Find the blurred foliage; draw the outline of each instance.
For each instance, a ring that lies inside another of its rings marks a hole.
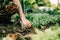
[[[24,11],[27,11],[27,9],[36,9],[32,11],[38,10],[38,7],[40,7],[40,6],[48,6],[48,7],[51,7],[51,3],[48,0],[47,1],[46,0],[23,0],[24,3]],[[19,1],[22,3],[22,0]],[[37,4],[35,5],[35,4]],[[37,7],[37,8],[36,8]]]
[[[47,25],[54,24],[58,23],[60,20],[60,15],[51,15],[46,13],[42,14],[41,13],[39,14],[28,14],[27,13],[26,18],[31,21],[33,27],[37,27],[37,28],[41,26]]]

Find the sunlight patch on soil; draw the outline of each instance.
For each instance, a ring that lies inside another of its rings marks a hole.
[[[36,35],[32,35],[31,38],[33,40],[60,40],[60,35],[59,37],[60,31],[60,27],[56,29],[51,30],[53,29],[49,28],[45,30],[43,31],[42,31],[36,28],[35,30],[37,34]]]

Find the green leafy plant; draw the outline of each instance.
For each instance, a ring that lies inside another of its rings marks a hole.
[[[26,18],[31,21],[33,27],[37,27],[38,29],[38,27],[47,25],[53,23],[54,24],[58,23],[59,20],[60,22],[60,15],[55,15],[55,16],[47,14],[48,13],[40,14],[42,13],[38,14],[28,14],[27,13]]]

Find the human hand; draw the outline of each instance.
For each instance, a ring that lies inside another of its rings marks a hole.
[[[31,27],[31,23],[28,21],[30,20],[24,19],[23,18],[22,22],[26,28],[30,28]]]

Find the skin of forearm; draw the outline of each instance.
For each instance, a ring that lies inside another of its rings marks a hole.
[[[13,0],[14,4],[18,6],[18,9],[21,20],[25,19],[25,17],[23,13],[21,5],[19,0]]]

